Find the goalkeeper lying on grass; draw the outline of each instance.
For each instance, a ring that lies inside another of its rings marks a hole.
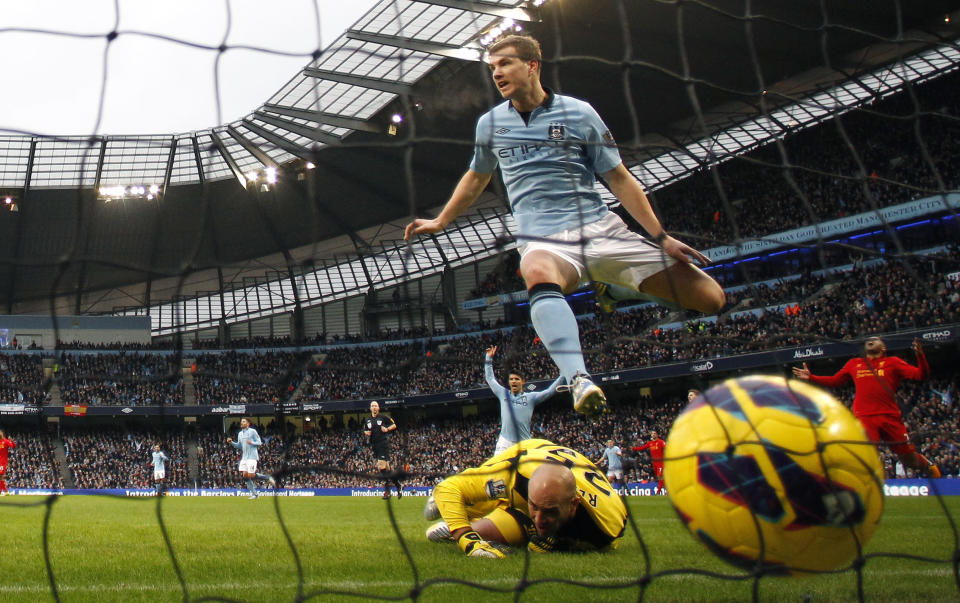
[[[615,547],[625,528],[626,509],[619,495],[590,460],[574,450],[540,439],[532,439],[519,442],[475,468],[471,468],[446,479],[436,486],[423,513],[428,520],[443,518],[426,530],[427,539],[436,542],[455,541],[468,556],[502,558],[517,546],[526,545],[534,552],[602,550]]]

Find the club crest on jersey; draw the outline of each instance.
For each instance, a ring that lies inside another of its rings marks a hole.
[[[615,142],[614,138],[612,134],[608,129],[602,135],[602,137],[606,146],[614,146]]]
[[[486,482],[485,489],[487,496],[491,499],[495,499],[503,497],[505,495],[506,489],[505,484],[503,480],[495,480],[491,479]]]
[[[564,125],[560,124],[550,124],[548,127],[548,138],[551,140],[564,140]]]

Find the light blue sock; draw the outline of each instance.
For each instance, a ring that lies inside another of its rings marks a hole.
[[[268,480],[270,479],[270,475],[265,474],[261,473],[257,473],[255,474],[257,478],[257,479],[264,480]]]
[[[587,374],[580,341],[578,327],[574,314],[565,299],[559,286],[552,284],[539,284],[530,289],[529,297],[531,319],[537,333],[568,384],[577,372]]]
[[[254,480],[252,478],[248,478],[246,481],[247,487],[251,494],[255,496],[258,495]]]

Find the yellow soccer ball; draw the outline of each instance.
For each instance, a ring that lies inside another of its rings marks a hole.
[[[690,532],[721,558],[741,568],[779,574],[795,575],[846,568],[859,554],[876,529],[883,510],[883,468],[877,451],[852,413],[828,393],[808,383],[769,376],[752,376],[729,380],[702,393],[687,406],[673,424],[666,443],[664,473],[665,485],[671,502]]]

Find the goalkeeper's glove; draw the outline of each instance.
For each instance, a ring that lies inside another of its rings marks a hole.
[[[460,536],[457,541],[459,548],[465,552],[467,556],[472,557],[497,558],[505,558],[509,552],[509,547],[499,543],[486,541],[482,539],[478,533],[474,531],[468,531]]]
[[[535,535],[530,537],[528,545],[529,551],[536,553],[548,553],[557,550],[557,538],[546,536]]]

